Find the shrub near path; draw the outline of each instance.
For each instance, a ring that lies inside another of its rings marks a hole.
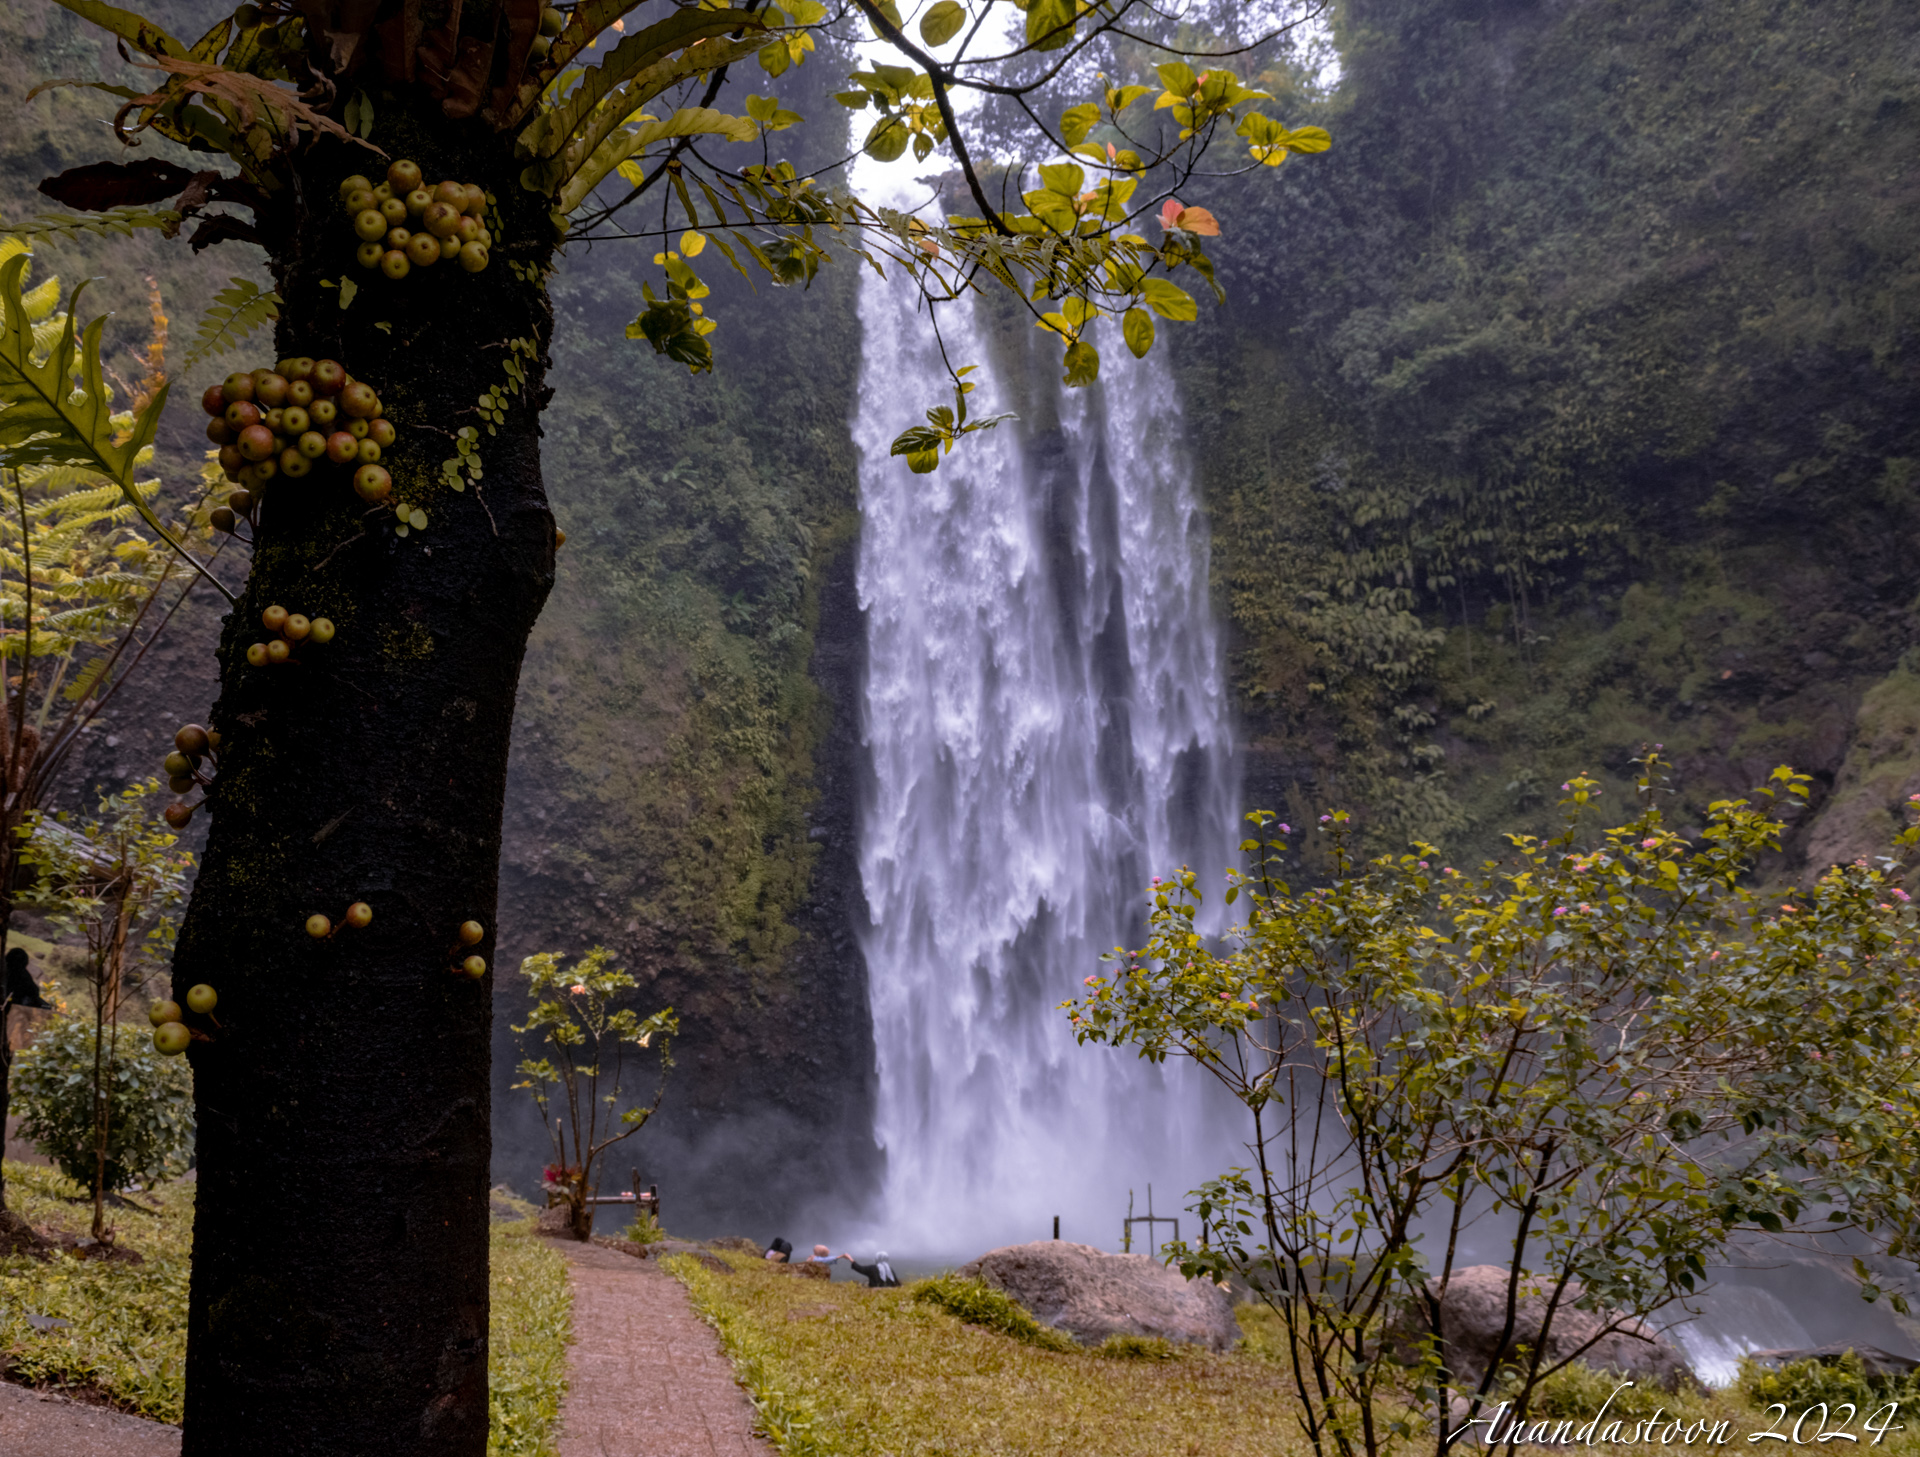
[[[962,1453],[990,1457],[1227,1457],[1237,1453],[1291,1454],[1305,1451],[1292,1415],[1294,1401],[1278,1367],[1256,1355],[1183,1351],[1169,1359],[1122,1360],[1087,1352],[1051,1350],[963,1321],[913,1292],[802,1280],[768,1271],[751,1259],[727,1257],[737,1273],[722,1276],[686,1258],[670,1257],[665,1265],[688,1286],[697,1307],[717,1329],[768,1430],[788,1457],[920,1457]]]

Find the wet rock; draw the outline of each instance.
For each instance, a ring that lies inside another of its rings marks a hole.
[[[1229,1349],[1240,1337],[1229,1292],[1204,1279],[1189,1280],[1145,1254],[1116,1255],[1067,1241],[1041,1241],[992,1250],[957,1272],[964,1278],[978,1279],[1005,1292],[1043,1323],[1065,1331],[1083,1344],[1094,1345],[1113,1335],[1152,1337],[1219,1350]]]

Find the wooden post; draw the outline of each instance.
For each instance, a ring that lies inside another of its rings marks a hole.
[[[1056,1242],[1060,1237],[1060,1217],[1056,1214],[1053,1218],[1053,1230],[1052,1237]]]

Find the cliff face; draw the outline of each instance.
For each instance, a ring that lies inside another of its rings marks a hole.
[[[1920,40],[1898,2],[1774,0],[1348,0],[1337,15],[1346,77],[1325,115],[1335,149],[1221,200],[1223,279],[1236,305],[1181,339],[1184,384],[1213,504],[1216,580],[1237,641],[1236,680],[1250,747],[1249,802],[1303,815],[1358,805],[1382,846],[1427,837],[1454,854],[1494,848],[1498,831],[1551,822],[1559,782],[1584,769],[1618,787],[1641,744],[1665,744],[1685,825],[1708,799],[1745,792],[1781,761],[1816,775],[1814,810],[1788,847],[1792,867],[1879,850],[1896,825],[1895,805],[1920,785],[1912,676],[1920,442],[1920,250],[1912,223],[1920,200]]]

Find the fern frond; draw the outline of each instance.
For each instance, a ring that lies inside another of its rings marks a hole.
[[[249,280],[232,277],[227,287],[218,292],[197,326],[193,340],[180,366],[181,372],[208,358],[229,352],[261,327],[277,320],[282,299],[272,290],[263,290]]]
[[[113,208],[97,214],[42,214],[27,223],[0,226],[0,232],[19,238],[71,239],[81,234],[132,236],[137,228],[159,228],[170,236],[178,231],[182,214],[168,210],[159,211],[131,206]]]
[[[64,690],[64,697],[71,702],[80,702],[92,693],[104,677],[109,661],[109,657],[101,656],[89,661]]]

